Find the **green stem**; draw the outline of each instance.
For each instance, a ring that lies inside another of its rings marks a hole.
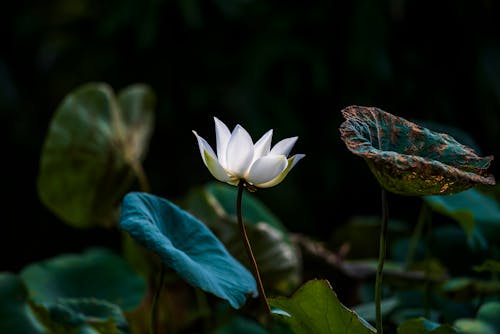
[[[386,253],[386,242],[388,222],[388,208],[387,195],[386,190],[382,187],[382,217],[380,234],[379,249],[379,256],[377,270],[376,274],[375,291],[376,320],[377,334],[383,334],[383,327],[381,311],[382,287],[382,277],[383,269]]]
[[[165,272],[163,264],[159,265],[161,266],[158,285],[156,289],[155,293],[153,297],[152,304],[150,322],[150,328],[149,332],[150,334],[154,334],[155,332],[156,325],[157,321],[157,310],[158,300],[163,286],[164,276]]]
[[[431,303],[431,289],[430,270],[431,252],[432,230],[432,223],[431,219],[427,219],[426,243],[425,262],[424,274],[425,278],[424,293],[424,309],[425,313],[424,314],[427,319],[430,315]]]
[[[130,161],[129,159],[129,164],[138,180],[141,191],[149,193],[151,192],[151,187],[149,181],[145,172],[142,164],[139,160],[131,159]]]
[[[251,246],[248,238],[246,232],[242,217],[242,195],[245,185],[245,181],[241,180],[238,185],[237,204],[237,213],[238,223],[240,230],[244,243],[247,255],[249,259],[252,266],[254,276],[257,282],[257,286],[259,291],[259,295],[261,299],[267,314],[271,314],[271,310],[267,300],[262,281],[260,275],[257,263],[253,254]]]

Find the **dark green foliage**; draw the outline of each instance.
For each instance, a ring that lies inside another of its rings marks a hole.
[[[65,254],[37,263],[30,264],[23,269],[20,274],[28,289],[30,298],[37,303],[54,303],[61,299],[92,298],[106,300],[115,304],[125,310],[132,310],[138,307],[144,298],[146,291],[146,283],[144,278],[135,273],[131,267],[118,255],[108,249],[94,248],[86,251],[82,254]]]

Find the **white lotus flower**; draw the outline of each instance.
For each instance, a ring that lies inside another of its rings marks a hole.
[[[265,188],[274,186],[281,182],[298,161],[303,158],[305,154],[298,154],[287,157],[299,137],[294,137],[283,139],[271,148],[271,144],[273,129],[269,130],[254,144],[251,137],[245,129],[238,124],[231,133],[226,125],[214,116],[215,123],[217,155],[206,140],[193,131],[197,139],[203,161],[213,176],[218,180],[233,185],[238,185],[241,179],[251,188]]]

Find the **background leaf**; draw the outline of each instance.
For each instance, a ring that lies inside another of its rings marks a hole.
[[[145,297],[146,289],[146,283],[144,279],[132,270],[130,266],[120,257],[109,250],[100,248],[94,248],[86,251],[82,254],[64,254],[53,258],[29,265],[22,270],[20,274],[27,286],[29,294],[33,301],[43,304],[50,303],[55,303],[61,298],[93,298],[105,300],[115,304],[126,310],[131,310],[137,307]]]
[[[428,320],[423,318],[417,318],[415,319],[411,319],[406,321],[399,326],[397,330],[398,334],[427,334],[425,333],[434,334],[457,334],[458,332],[449,325],[442,325]]]
[[[473,233],[478,233],[484,238],[493,242],[500,242],[500,206],[493,197],[487,195],[474,188],[453,195],[445,196],[424,196],[423,199],[437,212],[453,219],[458,222],[470,238],[473,236]]]
[[[189,283],[228,301],[235,308],[241,308],[249,295],[257,295],[256,288],[256,283],[251,273],[227,252],[224,246],[204,224],[182,209],[165,199],[145,193],[131,192],[125,196],[122,207],[121,228],[128,232],[136,241],[157,254],[164,264],[172,268],[184,279]]]
[[[116,305],[102,300],[90,299],[61,299],[54,303],[49,303],[43,306],[34,306],[35,311],[41,320],[49,330],[51,334],[84,333],[117,334],[126,334],[130,333],[127,321],[121,309]]]
[[[2,272],[0,275],[0,333],[20,333],[41,334],[45,334],[48,332],[38,320],[30,307],[29,302],[28,293],[22,280],[15,274],[6,272]]]
[[[67,95],[58,107],[51,122],[41,154],[38,182],[38,190],[41,201],[66,223],[76,227],[87,227],[95,225],[111,225],[117,220],[116,209],[119,201],[133,181],[133,172],[147,148],[153,125],[154,94],[146,85],[136,85],[128,87],[121,93],[118,101],[111,87],[103,83],[88,83],[79,87]]]

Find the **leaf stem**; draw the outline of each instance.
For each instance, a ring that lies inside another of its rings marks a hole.
[[[388,209],[387,194],[386,190],[382,187],[382,217],[380,234],[379,249],[379,256],[377,270],[376,274],[375,289],[375,296],[376,318],[376,324],[377,334],[383,334],[383,327],[381,311],[382,287],[382,280],[383,268],[386,255],[386,250],[387,246],[386,243],[388,223]]]
[[[237,204],[237,213],[238,223],[248,257],[251,263],[254,275],[257,282],[257,286],[259,291],[259,295],[261,299],[267,314],[271,314],[271,310],[267,300],[265,292],[262,281],[260,275],[257,263],[253,254],[252,250],[245,228],[242,217],[242,195],[244,188],[245,184],[245,180],[240,180],[238,185]]]
[[[149,193],[151,192],[151,189],[150,184],[147,177],[142,164],[139,160],[135,159],[129,159],[129,164],[138,180],[141,191]]]
[[[411,237],[409,246],[408,247],[408,251],[406,259],[406,269],[409,269],[414,259],[419,240],[420,241],[423,229],[427,222],[429,218],[430,208],[425,201],[423,201],[417,222],[416,226]]]
[[[150,328],[149,332],[150,334],[154,334],[155,332],[156,325],[157,321],[157,311],[158,299],[160,295],[163,284],[165,272],[163,264],[160,264],[161,268],[160,269],[158,286],[157,287],[155,293],[153,297],[152,304],[150,322]]]

